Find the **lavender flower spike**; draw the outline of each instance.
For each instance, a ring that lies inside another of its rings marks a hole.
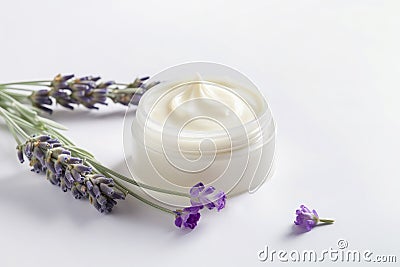
[[[32,93],[29,98],[33,106],[49,113],[52,112],[51,106],[54,102],[66,108],[71,109],[78,105],[82,105],[89,109],[99,109],[98,105],[107,105],[107,99],[111,99],[113,102],[125,105],[132,104],[137,105],[144,92],[158,83],[145,84],[145,81],[150,77],[137,78],[131,83],[120,88],[117,85],[114,81],[109,81],[101,82],[100,77],[88,76],[77,78],[73,75],[64,75],[58,74],[51,82],[49,86],[45,89],[41,89]]]
[[[204,205],[205,206],[210,210],[216,208],[218,212],[219,211],[225,207],[226,201],[226,196],[224,192],[223,191],[219,191],[217,192],[215,188],[213,186],[205,187],[203,183],[199,182],[199,183],[193,186],[190,190],[191,202],[192,206],[196,206],[200,207],[200,210]]]
[[[28,159],[33,171],[38,172],[46,172],[47,179],[53,184],[60,186],[64,192],[70,190],[74,198],[78,199],[85,198],[89,198],[89,202],[100,212],[110,212],[117,203],[116,199],[125,199],[125,194],[114,187],[114,182],[112,178],[108,178],[103,175],[98,173],[94,173],[91,167],[84,164],[82,159],[71,156],[71,152],[61,146],[63,145],[57,139],[53,139],[47,135],[41,135],[29,138],[24,144],[17,146],[17,150],[18,158],[22,164],[24,160],[24,154]]]
[[[301,205],[299,210],[298,208],[296,211],[296,220],[293,222],[297,225],[301,227],[307,231],[309,231],[319,223],[319,222],[328,223],[330,224],[334,222],[334,220],[326,219],[320,219],[316,211],[314,210],[310,211],[305,205]]]
[[[180,228],[187,228],[194,229],[197,225],[198,220],[199,222],[200,216],[201,216],[199,212],[200,208],[198,207],[188,207],[181,210],[177,210],[175,211],[176,215],[175,220],[175,225]]]

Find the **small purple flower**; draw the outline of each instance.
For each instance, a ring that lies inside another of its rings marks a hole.
[[[205,187],[203,183],[199,182],[199,183],[193,186],[190,190],[191,202],[192,206],[195,206],[200,207],[201,210],[205,205],[209,210],[216,208],[218,212],[219,211],[225,207],[226,200],[226,196],[224,192],[223,191],[219,191],[217,192],[215,188],[213,186]]]
[[[314,227],[320,222],[329,223],[333,223],[334,221],[335,220],[325,219],[320,219],[316,211],[314,210],[310,211],[305,205],[301,205],[300,207],[301,208],[296,210],[296,220],[293,222],[297,225],[301,227],[307,231],[309,231]]]
[[[180,228],[187,228],[194,229],[197,225],[198,220],[199,222],[200,216],[201,216],[199,212],[200,208],[198,207],[188,207],[181,210],[176,210],[175,213],[176,213],[175,220],[175,225]]]

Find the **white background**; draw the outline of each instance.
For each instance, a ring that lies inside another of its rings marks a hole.
[[[0,9],[0,82],[23,80],[48,79],[58,73],[93,74],[127,83],[139,75],[152,75],[172,65],[197,60],[218,62],[239,69],[256,83],[268,99],[278,126],[278,160],[275,176],[254,195],[243,195],[228,201],[227,208],[219,213],[208,213],[203,216],[198,227],[190,233],[175,228],[172,217],[152,209],[132,199],[119,203],[111,215],[101,215],[84,201],[78,201],[48,183],[43,176],[31,173],[28,166],[19,164],[15,155],[15,144],[4,124],[0,123],[0,230],[0,266],[218,266],[266,266],[272,263],[257,261],[257,252],[266,245],[275,250],[322,250],[336,247],[339,238],[348,241],[349,249],[370,250],[376,254],[395,255],[400,262],[399,154],[400,141],[400,5],[398,1],[195,1],[69,1],[1,1]],[[53,118],[69,127],[68,136],[78,144],[92,152],[107,166],[123,171],[122,130],[124,106],[111,105],[98,111],[56,109]],[[298,234],[293,226],[295,208],[304,203],[317,210],[321,216],[337,219],[334,225],[319,227],[305,234]]]

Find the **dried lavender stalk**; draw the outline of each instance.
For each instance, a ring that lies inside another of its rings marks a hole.
[[[51,82],[48,88],[33,91],[29,98],[32,105],[46,112],[51,113],[52,111],[51,106],[54,102],[68,109],[72,109],[77,105],[82,105],[90,109],[98,109],[98,105],[107,105],[107,98],[111,99],[113,102],[125,105],[132,104],[137,105],[144,92],[157,83],[147,84],[143,83],[150,77],[137,78],[132,83],[125,85],[121,88],[113,81],[100,82],[100,77],[88,76],[78,78],[74,78],[74,75],[64,75],[58,74]]]
[[[112,208],[117,204],[117,199],[125,199],[125,194],[115,187],[113,178],[103,176],[103,174],[95,173],[91,167],[83,163],[83,160],[77,157],[72,157],[71,152],[63,147],[59,140],[52,138],[48,135],[38,135],[30,138],[23,144],[17,146],[17,152],[20,162],[24,163],[24,155],[29,161],[33,171],[38,173],[45,172],[48,180],[54,185],[59,186],[65,192],[70,191],[75,199],[88,198],[91,204],[101,213],[106,213],[111,212]]]

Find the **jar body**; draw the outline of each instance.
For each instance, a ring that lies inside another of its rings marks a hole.
[[[269,140],[263,144],[254,144],[250,147],[246,147],[231,152],[217,154],[211,164],[203,170],[193,172],[189,172],[176,167],[185,164],[185,158],[181,157],[179,152],[169,153],[169,158],[159,151],[145,147],[145,141],[143,136],[134,134],[132,140],[132,152],[130,156],[131,170],[132,174],[141,181],[153,186],[187,193],[189,188],[200,181],[207,185],[211,185],[227,193],[227,195],[231,196],[247,192],[253,192],[273,174],[273,166],[275,158],[275,134],[269,137]],[[199,161],[196,169],[201,169],[205,164]],[[134,123],[132,129],[134,129],[138,126]]]

